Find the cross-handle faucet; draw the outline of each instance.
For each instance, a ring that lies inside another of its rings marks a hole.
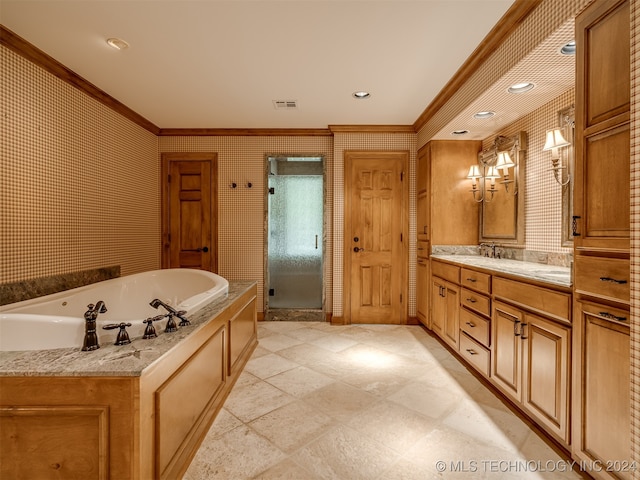
[[[91,351],[100,348],[96,331],[96,321],[98,314],[108,312],[104,302],[100,300],[95,305],[90,303],[87,307],[88,310],[84,313],[85,323],[85,333],[82,351]]]

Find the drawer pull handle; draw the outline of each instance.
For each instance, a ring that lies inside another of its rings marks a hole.
[[[613,320],[621,321],[622,322],[627,321],[627,317],[621,316],[617,316],[608,312],[598,312],[601,317]]]
[[[608,277],[600,277],[600,281],[607,282],[608,282],[619,284],[627,284],[627,280],[620,280]]]
[[[467,278],[466,280],[470,282],[475,283],[477,280],[474,278]]]
[[[466,349],[467,352],[472,355],[476,355],[478,353],[475,350],[471,349]]]
[[[471,322],[466,322],[466,323],[469,327],[474,328],[475,326],[475,324]]]
[[[478,302],[477,301],[475,298],[471,297],[472,298],[466,298],[466,301],[473,304],[474,303]]]

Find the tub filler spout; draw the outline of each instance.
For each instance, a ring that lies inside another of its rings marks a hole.
[[[168,320],[165,332],[173,332],[177,330],[177,327],[173,318],[174,316],[179,318],[181,320],[178,326],[185,326],[190,325],[189,320],[185,317],[186,311],[182,310],[178,311],[169,305],[156,298],[150,302],[150,306],[151,306],[157,309],[160,306],[164,307],[169,313],[167,314]]]
[[[96,329],[96,321],[98,314],[108,312],[104,301],[100,300],[95,305],[90,303],[87,307],[88,310],[84,313],[85,325],[85,333],[82,351],[91,351],[99,348],[99,344]]]

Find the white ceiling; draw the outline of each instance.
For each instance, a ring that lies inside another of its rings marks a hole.
[[[514,0],[349,0],[262,0],[138,1],[93,0],[1,0],[0,23],[160,128],[325,128],[330,125],[412,125],[419,116],[512,4]],[[112,50],[104,41],[110,36],[127,40],[131,48],[121,51]],[[297,110],[275,110],[272,100],[297,100]],[[356,100],[350,95],[360,89],[372,93],[368,100]],[[466,127],[457,122],[455,129]]]

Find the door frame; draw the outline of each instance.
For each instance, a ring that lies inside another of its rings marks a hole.
[[[210,237],[212,242],[210,271],[218,273],[218,172],[217,153],[213,152],[186,152],[180,153],[172,152],[170,153],[161,153],[161,174],[160,178],[161,188],[161,268],[169,268],[170,264],[170,243],[169,239],[170,223],[170,194],[169,181],[170,162],[177,161],[209,161],[211,169],[210,173],[211,183],[211,228]]]
[[[408,234],[409,220],[409,178],[408,173],[410,154],[409,150],[345,150],[343,154],[344,192],[344,221],[343,244],[343,306],[344,324],[351,324],[352,313],[351,308],[351,262],[349,261],[351,254],[352,222],[352,209],[351,200],[353,180],[351,174],[352,160],[357,159],[365,159],[374,157],[378,159],[402,159],[402,171],[403,175],[402,190],[401,233],[402,237],[401,256],[403,260],[401,293],[402,299],[401,324],[408,324],[408,293],[409,267],[408,262],[409,240]]]
[[[322,251],[322,264],[321,268],[322,282],[322,290],[321,311],[326,313],[327,277],[327,259],[326,240],[328,228],[327,229],[329,219],[328,215],[327,196],[327,157],[326,153],[282,153],[274,154],[264,154],[264,188],[263,249],[263,310],[266,316],[269,311],[269,260],[268,256],[269,252],[269,184],[270,168],[269,161],[273,158],[301,158],[308,157],[321,158],[322,166],[323,198],[322,202],[323,208],[323,215],[322,234],[320,239]]]

